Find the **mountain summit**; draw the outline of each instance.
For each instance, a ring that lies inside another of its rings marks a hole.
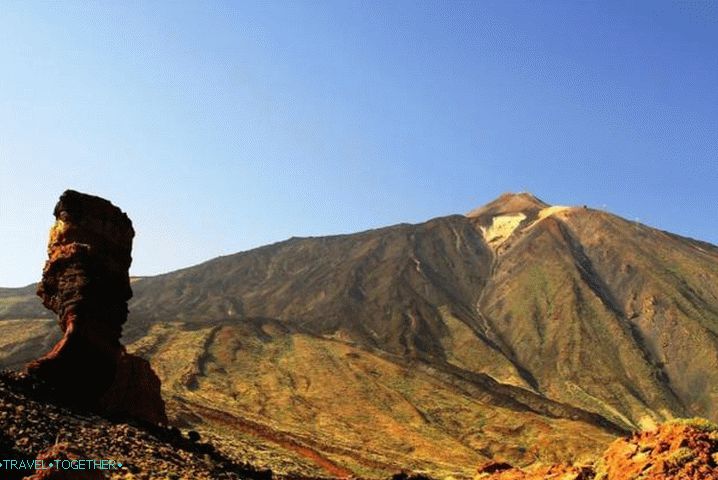
[[[502,215],[522,213],[526,215],[534,214],[543,209],[550,207],[550,206],[532,194],[527,192],[519,193],[505,193],[486,205],[477,208],[469,212],[466,216],[470,218],[478,218]]]
[[[439,475],[472,476],[476,466],[489,461],[506,461],[514,465],[595,458],[619,433],[653,426],[675,417],[697,416],[718,419],[718,247],[667,233],[592,208],[551,206],[530,194],[506,194],[471,213],[437,218],[415,225],[404,224],[348,235],[293,239],[212,260],[186,269],[135,281],[126,338],[131,352],[148,358],[161,379],[170,420],[213,436],[258,465],[272,463],[273,470],[313,475],[336,475],[341,472],[374,478],[405,468]],[[51,341],[51,327],[40,307],[20,289],[0,290],[0,320],[4,326],[0,362],[6,366],[22,366],[32,352]]]

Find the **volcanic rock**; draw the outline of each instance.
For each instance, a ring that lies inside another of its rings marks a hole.
[[[593,467],[586,466],[554,465],[546,466],[538,465],[524,469],[515,468],[503,463],[489,463],[479,468],[475,480],[546,480],[550,479],[577,480],[718,480],[718,426],[704,419],[694,418],[670,421],[653,430],[636,433],[630,437],[618,439],[612,443]]]
[[[596,466],[596,480],[616,480],[641,479],[663,480],[674,479],[697,480],[718,480],[718,426],[702,419],[682,419],[669,422],[655,430],[637,433],[629,438],[619,439],[612,443]]]
[[[125,213],[105,199],[69,190],[62,194],[54,210],[56,221],[50,231],[47,260],[37,292],[46,307],[59,315],[59,324],[64,336],[46,355],[27,364],[27,372],[44,380],[56,390],[61,397],[77,405],[157,423],[167,421],[159,389],[159,380],[146,361],[128,354],[119,339],[128,314],[127,301],[133,296],[128,272],[131,262],[131,251],[134,234],[131,221]]]

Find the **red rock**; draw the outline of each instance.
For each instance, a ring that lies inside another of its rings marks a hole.
[[[27,365],[27,372],[54,386],[59,395],[77,405],[119,415],[125,415],[155,423],[166,423],[166,416],[159,390],[159,380],[147,362],[126,352],[120,341],[123,325],[127,320],[128,311],[127,302],[132,296],[128,271],[131,263],[131,252],[134,233],[131,221],[125,213],[105,199],[69,190],[63,193],[54,211],[56,221],[50,231],[48,255],[38,293],[46,307],[58,314],[63,337],[47,354]]]
[[[626,480],[636,478],[643,478],[655,480],[683,479],[688,480],[718,480],[718,426],[701,419],[689,419],[669,422],[652,431],[640,432],[628,438],[619,439],[610,445],[596,467],[596,478],[603,480]]]
[[[682,419],[669,422],[651,431],[637,433],[630,437],[618,439],[611,444],[600,459],[591,467],[580,467],[565,465],[556,465],[548,466],[536,465],[523,469],[515,468],[499,463],[490,463],[480,468],[476,479],[487,480],[684,480],[718,480],[718,426],[704,419]]]

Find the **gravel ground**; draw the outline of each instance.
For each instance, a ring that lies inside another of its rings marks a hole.
[[[112,460],[123,465],[120,469],[104,471],[108,479],[142,480],[177,479],[197,480],[266,479],[273,477],[270,471],[259,471],[250,465],[237,463],[231,460],[209,444],[190,440],[187,435],[174,428],[154,427],[115,421],[52,402],[52,392],[40,383],[23,374],[5,371],[0,373],[0,464],[7,459],[22,459],[31,462],[43,451],[59,443],[67,445],[83,454],[85,459],[102,460]],[[0,468],[0,478],[10,480],[31,474],[30,469],[22,472]]]

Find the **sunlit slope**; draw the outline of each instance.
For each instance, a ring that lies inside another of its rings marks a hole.
[[[582,422],[550,418],[449,374],[435,371],[429,364],[407,363],[377,351],[368,351],[343,342],[290,330],[274,321],[253,319],[239,325],[229,324],[188,331],[178,324],[171,329],[155,327],[150,334],[132,346],[133,351],[150,355],[163,378],[166,397],[179,396],[182,400],[178,417],[183,418],[185,408],[200,417],[204,431],[224,434],[233,429],[252,432],[270,444],[291,453],[302,447],[312,451],[326,461],[354,473],[376,478],[405,467],[445,475],[460,473],[470,478],[477,464],[492,458],[502,458],[526,465],[536,460],[553,461],[563,458],[586,458],[603,447],[613,437],[600,428]]]
[[[54,318],[53,313],[43,307],[39,299],[35,296],[36,286],[35,284],[20,288],[0,288],[0,318],[6,319],[11,318],[48,319]]]
[[[551,398],[595,411],[618,422],[644,427],[675,415],[698,415],[716,419],[715,397],[718,392],[718,336],[718,287],[718,252],[715,247],[663,233],[599,211],[574,207],[537,220],[514,234],[510,245],[499,254],[480,306],[487,321],[486,335],[533,376],[538,390]]]
[[[246,252],[216,259],[198,266],[166,275],[145,279],[135,285],[136,298],[131,305],[131,314],[139,323],[170,318],[195,322],[211,322],[223,319],[258,317],[281,319],[285,324],[302,325],[316,334],[331,334],[362,345],[375,346],[392,353],[428,357],[444,357],[441,340],[448,333],[438,306],[446,305],[463,320],[471,323],[475,316],[474,304],[487,278],[491,255],[480,233],[462,215],[438,219],[419,225],[401,225],[352,235],[295,239]]]
[[[0,343],[0,368],[21,369],[28,359],[37,357],[37,351],[48,351],[61,336],[55,320],[52,313],[43,307],[39,299],[35,295],[35,284],[21,288],[0,288]]]

